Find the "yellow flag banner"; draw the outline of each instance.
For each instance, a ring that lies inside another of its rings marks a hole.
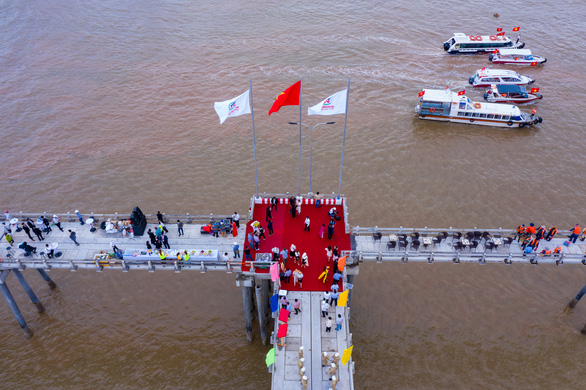
[[[346,365],[351,358],[352,351],[353,349],[353,345],[343,351],[342,359],[342,364],[345,365]]]
[[[337,306],[343,307],[347,306],[347,302],[349,293],[349,290],[346,290],[341,293],[340,292],[339,298],[337,302]]]
[[[347,256],[343,256],[338,259],[338,268],[340,272],[344,272],[342,271],[344,270],[347,258]]]

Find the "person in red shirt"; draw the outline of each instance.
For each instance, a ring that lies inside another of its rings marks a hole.
[[[536,234],[536,229],[534,223],[530,223],[530,225],[526,230],[527,233],[530,234]]]

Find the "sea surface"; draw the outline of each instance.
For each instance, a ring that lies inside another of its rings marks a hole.
[[[260,192],[298,193],[299,129],[287,123],[300,119],[298,107],[285,107],[269,117],[267,113],[277,95],[302,77],[302,122],[312,125],[332,119],[336,124],[314,128],[313,137],[312,191],[338,192],[344,116],[308,117],[305,109],[350,85],[346,144],[341,192],[348,198],[351,225],[397,227],[511,228],[530,222],[567,229],[586,222],[586,158],[585,115],[586,5],[581,1],[444,2],[438,0],[322,2],[298,1],[130,1],[95,0],[1,1],[0,6],[0,207],[16,212],[130,212],[135,205],[147,213],[246,213],[255,190],[251,116],[230,118],[221,126],[212,104],[241,95],[252,79]],[[586,268],[574,266],[539,266],[362,264],[355,280],[351,328],[354,337],[355,389],[585,389],[586,338],[578,332],[586,322],[586,302],[569,312],[563,308],[586,282]],[[263,361],[268,348],[260,345],[257,325],[253,344],[246,343],[241,295],[232,275],[214,273],[69,272],[54,270],[51,275],[60,288],[51,292],[37,274],[25,272],[48,312],[39,316],[11,275],[8,282],[35,336],[26,341],[5,301],[0,298],[0,387],[8,389],[143,389],[269,389],[271,380]],[[545,99],[521,109],[528,112],[535,108],[544,122],[534,127],[512,130],[417,120],[413,111],[422,88],[465,88],[471,100],[482,100],[482,91],[468,87],[468,77],[489,63],[486,55],[449,56],[441,46],[455,32],[490,35],[500,26],[509,34],[517,25],[528,48],[549,60],[545,65],[518,69],[534,78]],[[309,190],[310,136],[303,128],[301,192]]]

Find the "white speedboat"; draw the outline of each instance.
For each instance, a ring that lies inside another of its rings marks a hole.
[[[523,48],[526,44],[520,41],[520,35],[518,36],[516,41],[514,43],[509,37],[496,35],[487,35],[483,36],[479,35],[467,35],[463,33],[455,33],[452,37],[443,43],[444,50],[450,54],[463,54],[486,53],[492,53],[495,49],[512,48]]]
[[[463,94],[453,92],[449,89],[440,90],[432,89],[424,89],[420,94],[420,100],[415,109],[417,115],[421,119],[469,124],[503,127],[522,127],[542,122],[542,118],[534,115],[524,113],[515,105],[480,102],[473,102]]]
[[[511,70],[506,70],[483,68],[476,71],[476,72],[473,76],[469,78],[469,83],[474,87],[481,87],[486,88],[492,85],[528,85],[536,81],[528,76],[523,75]]]
[[[543,95],[537,94],[540,88],[532,88],[529,94],[525,86],[511,85],[494,85],[484,93],[484,99],[489,102],[496,103],[508,103],[521,104],[535,101],[543,98]]]
[[[490,61],[495,64],[505,64],[526,65],[535,66],[547,62],[546,58],[535,55],[532,55],[531,50],[527,49],[498,49],[489,56]]]

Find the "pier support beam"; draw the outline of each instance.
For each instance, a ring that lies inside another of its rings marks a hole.
[[[347,303],[347,307],[349,307],[350,309],[351,305],[352,293],[353,289],[349,289]],[[354,285],[354,275],[347,275],[347,283]]]
[[[267,345],[267,334],[266,330],[268,305],[268,280],[262,280],[257,282],[255,288],[257,307],[260,329],[261,337],[261,341],[263,345]]]
[[[44,307],[28,283],[21,271],[17,269],[13,269],[12,271],[27,294],[32,302],[36,306],[38,313],[42,313],[45,311]]]
[[[56,285],[49,276],[44,269],[37,268],[37,270],[39,273],[47,283],[49,285],[50,289],[54,289],[57,287]]]
[[[23,316],[10,291],[5,283],[5,280],[8,275],[10,271],[0,271],[0,289],[9,305],[19,324],[24,332],[25,336],[27,339],[33,336],[33,332],[29,329]]]
[[[573,309],[581,299],[585,294],[586,296],[586,284],[578,293],[569,303],[568,306]]]
[[[247,341],[251,343],[253,339],[252,328],[252,322],[253,302],[253,296],[252,287],[243,286],[242,288],[243,298],[243,302],[245,319],[245,323],[247,335]]]

